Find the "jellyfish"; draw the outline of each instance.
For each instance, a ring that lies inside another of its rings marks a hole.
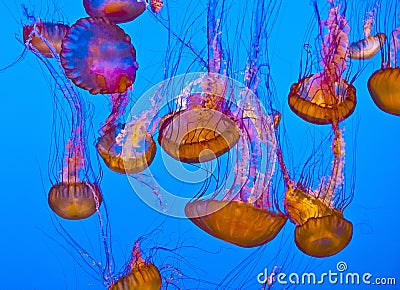
[[[53,158],[53,164],[56,165],[62,164],[61,168],[54,168],[59,174],[49,191],[48,196],[48,203],[53,212],[64,219],[75,220],[84,219],[94,214],[98,209],[102,202],[102,196],[98,181],[94,178],[94,174],[88,160],[86,121],[85,119],[87,111],[85,102],[82,96],[77,92],[64,73],[58,56],[52,42],[47,41],[48,34],[48,30],[40,30],[36,28],[36,23],[31,30],[35,33],[28,33],[26,43],[32,43],[32,39],[37,39],[46,44],[53,57],[57,61],[55,66],[48,60],[46,55],[40,50],[34,46],[30,46],[32,51],[47,68],[56,85],[55,98],[55,113],[54,126],[59,125],[62,129],[61,133],[54,130],[55,139],[54,146],[56,146]],[[61,159],[57,150],[63,147],[61,135],[65,138],[65,129],[69,124],[71,132],[65,147],[64,155]],[[71,112],[70,116],[64,116],[60,108],[64,106],[68,107]],[[63,95],[59,100],[58,94]]]
[[[84,0],[83,3],[85,9],[88,15],[92,17],[104,18],[114,23],[118,23],[129,22],[135,19],[141,15],[145,11],[146,7],[146,3],[142,0],[101,0],[103,1],[95,0]]]
[[[70,27],[68,25],[60,23],[43,22],[39,20],[33,24],[29,25],[25,25],[23,28],[23,40],[29,49],[33,47],[46,57],[52,58],[54,53],[58,55],[61,53],[61,49],[62,41],[67,33]],[[51,50],[54,49],[54,52]]]
[[[148,133],[158,129],[158,141],[162,148],[171,158],[164,162],[165,167],[169,166],[169,160],[178,168],[197,168],[196,177],[204,172],[205,178],[197,183],[191,181],[179,187],[176,181],[175,171],[169,170],[175,179],[167,191],[156,178],[164,173],[151,170],[163,167],[149,167],[148,171],[138,176],[129,176],[129,180],[139,196],[149,205],[165,214],[188,218],[197,226],[211,235],[227,242],[244,247],[254,247],[267,243],[277,235],[287,220],[287,216],[278,207],[278,192],[274,190],[276,154],[275,126],[279,118],[265,109],[259,99],[260,95],[270,95],[267,55],[265,46],[260,37],[266,30],[267,22],[263,22],[276,6],[266,6],[264,1],[257,1],[246,15],[246,21],[252,29],[249,44],[251,53],[240,59],[244,65],[239,75],[245,77],[245,84],[239,82],[230,76],[237,72],[238,68],[229,68],[228,64],[233,63],[233,55],[224,54],[224,37],[221,23],[226,23],[225,12],[222,1],[209,1],[207,8],[207,58],[202,58],[191,45],[184,44],[186,39],[178,39],[178,43],[186,50],[180,53],[189,52],[197,58],[192,63],[200,64],[207,72],[191,73],[192,66],[184,68],[185,74],[176,75],[178,64],[171,64],[173,76],[150,89],[135,105],[131,111],[131,119],[141,115],[142,108],[156,108],[153,114],[149,114]],[[146,188],[146,184],[156,196],[157,200],[144,193]],[[196,194],[194,190],[186,190],[193,184],[200,184],[200,188]],[[181,192],[185,191],[186,197],[176,196],[178,187]],[[177,35],[170,27],[171,35]],[[186,171],[185,178],[191,173]],[[261,80],[261,73],[266,79]]]
[[[149,117],[150,111],[144,111],[140,117],[135,120],[123,125],[117,123],[123,115],[129,100],[128,93],[111,94],[112,111],[100,131],[101,136],[96,144],[97,151],[104,161],[108,168],[118,173],[127,174],[131,174],[138,173],[146,169],[152,162],[156,153],[156,145],[151,135],[147,130],[147,121]]]
[[[225,85],[223,78],[214,74],[209,74],[207,78],[200,84],[202,91],[188,96],[182,103],[185,108],[178,111],[173,111],[162,118],[159,124],[159,133],[158,142],[167,153],[176,160],[187,163],[196,163],[209,161],[219,157],[227,152],[237,143],[239,136],[239,129],[234,119],[234,115],[230,113],[229,103],[225,99]]]
[[[274,173],[274,155],[276,147],[276,141],[274,136],[276,120],[265,113],[249,109],[243,112],[246,120],[241,128],[242,133],[236,148],[240,152],[232,169],[235,174],[235,180],[231,187],[222,192],[215,193],[210,197],[204,198],[200,195],[188,203],[185,208],[186,215],[193,223],[212,236],[242,247],[253,247],[262,245],[272,240],[280,231],[286,222],[287,217],[279,208],[276,193],[272,185]]]
[[[132,44],[129,36],[119,27],[103,18],[81,18],[71,28],[63,41],[61,53],[61,62],[67,76],[79,87],[87,90],[92,94],[100,94],[122,93],[132,86],[136,76],[136,71],[138,67],[136,60],[136,52]]]
[[[384,43],[386,39],[386,35],[382,33],[379,33],[374,36],[370,35],[363,39],[358,41],[351,44],[349,50],[349,57],[353,59],[367,59],[371,58],[376,55],[376,53],[380,50]]]
[[[61,113],[57,113],[58,118],[53,121],[61,124],[69,123],[71,127],[71,133],[66,145],[63,161],[59,162],[59,153],[56,151],[63,147],[62,140],[57,139],[65,132],[58,132],[55,129],[55,148],[53,164],[62,166],[59,170],[59,176],[53,184],[48,193],[48,203],[53,212],[64,219],[73,220],[78,220],[87,218],[97,212],[102,202],[102,194],[99,185],[99,181],[96,177],[90,163],[87,140],[86,117],[87,110],[84,100],[77,91],[75,91],[71,83],[67,82],[59,87],[64,95],[62,96],[71,108],[72,114],[71,118],[63,118]],[[62,107],[61,100],[56,100],[57,106]],[[58,85],[61,79],[56,79]],[[66,129],[63,124],[62,130]]]
[[[164,116],[161,120],[159,126],[159,135],[158,142],[161,146],[171,157],[182,162],[189,163],[197,163],[210,161],[221,156],[227,152],[237,143],[239,136],[239,129],[233,114],[230,111],[232,104],[229,100],[229,94],[224,76],[219,74],[221,72],[223,63],[223,54],[220,47],[220,34],[216,19],[216,1],[209,1],[208,5],[207,22],[208,54],[208,77],[199,84],[200,88],[181,101],[180,106],[177,110],[173,110]]]
[[[327,0],[330,4],[329,15],[327,20],[323,21],[318,18],[320,34],[319,34],[322,39],[321,60],[322,71],[303,77],[296,83],[291,86],[288,98],[289,106],[293,112],[305,121],[315,124],[331,124],[336,121],[340,122],[352,114],[356,105],[356,92],[355,87],[344,79],[343,74],[347,66],[348,52],[349,46],[348,35],[350,28],[345,17],[341,13],[341,6],[334,7],[334,0]],[[323,29],[327,28],[327,34],[322,38]],[[318,9],[316,9],[318,15]]]
[[[223,190],[214,192],[210,197],[205,197],[200,194],[187,204],[185,208],[186,216],[197,226],[209,234],[224,241],[246,248],[259,246],[269,242],[276,237],[286,222],[287,217],[280,209],[278,205],[278,197],[273,185],[275,169],[275,152],[276,148],[275,127],[279,123],[280,113],[268,114],[259,99],[259,92],[264,91],[271,96],[267,85],[261,85],[260,81],[261,67],[267,66],[267,60],[264,60],[263,49],[267,48],[260,43],[259,35],[267,30],[267,25],[262,20],[273,11],[272,7],[265,9],[263,1],[257,1],[254,6],[254,21],[250,41],[251,46],[244,75],[245,85],[235,82],[229,84],[228,88],[236,86],[241,87],[241,92],[229,98],[236,101],[236,106],[230,106],[230,110],[235,113],[235,118],[239,133],[235,148],[237,154],[231,169],[234,173],[234,182]],[[221,64],[218,58],[213,58],[209,61],[212,67],[217,67]],[[221,46],[213,44],[213,46],[219,48]],[[214,55],[218,55],[218,48]],[[270,81],[266,75],[266,82]],[[212,18],[217,24],[218,20]]]
[[[32,12],[26,5],[22,5],[22,13],[29,23],[24,25],[23,26],[23,33],[22,31],[23,42],[27,48],[35,53],[39,53],[48,58],[53,58],[56,54],[58,57],[61,51],[62,41],[70,28],[69,25],[65,24],[60,21],[56,22],[43,21],[38,17],[34,16]]]
[[[390,44],[386,54],[382,59],[381,68],[373,73],[368,80],[368,90],[376,106],[385,112],[393,115],[400,116],[400,86],[399,82],[400,74],[399,54],[400,48],[400,26],[394,29],[390,35]],[[382,54],[385,54],[384,50]]]
[[[127,174],[131,174],[138,173],[146,169],[152,162],[156,153],[156,146],[151,134],[142,131],[143,127],[134,126],[127,129],[124,128],[126,127],[121,125],[115,128],[114,128],[101,137],[99,139],[96,145],[96,148],[108,168],[118,173]],[[128,138],[131,142],[125,142],[121,140]],[[122,127],[123,127],[118,134],[115,132]],[[133,133],[127,136],[127,132],[131,132]]]
[[[159,270],[153,263],[147,262],[142,258],[138,243],[136,243],[132,253],[131,261],[130,261],[125,274],[122,276],[109,287],[107,288],[110,290],[128,289],[133,290],[157,290],[161,289],[162,283],[161,275]]]
[[[73,135],[68,141],[66,148],[65,165],[62,171],[62,175],[59,181],[52,186],[48,194],[48,203],[53,212],[64,219],[75,220],[84,219],[94,214],[100,206],[102,201],[102,197],[100,188],[97,183],[90,182],[81,177],[82,173],[87,165],[84,153],[84,145],[79,137],[79,132],[73,132]],[[78,127],[75,131],[79,131]]]
[[[284,201],[284,206],[291,221],[296,225],[295,232],[295,241],[298,248],[305,254],[315,257],[326,257],[334,255],[340,252],[348,245],[352,238],[353,228],[352,223],[344,218],[343,212],[350,199],[343,194],[345,145],[342,129],[337,124],[333,126],[334,135],[332,143],[333,160],[330,177],[326,178],[322,178],[318,187],[314,190],[308,185],[301,182],[296,182],[290,177],[289,172],[284,162],[281,149],[277,150],[278,158],[279,162],[284,178],[286,190]]]
[[[381,49],[384,44],[386,40],[386,35],[383,33],[377,33],[375,36],[371,35],[371,30],[373,26],[374,16],[376,12],[376,8],[373,8],[372,11],[367,11],[367,17],[364,21],[364,27],[363,25],[364,35],[365,38],[357,41],[350,44],[349,49],[349,58],[356,59],[368,59],[373,57]]]

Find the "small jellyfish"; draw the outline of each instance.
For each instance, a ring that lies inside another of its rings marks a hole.
[[[376,53],[380,50],[384,43],[386,39],[386,35],[382,33],[379,33],[374,36],[369,36],[364,39],[358,41],[351,44],[349,48],[349,57],[353,59],[367,59],[371,58],[376,55]]]
[[[70,29],[62,43],[61,57],[61,63],[67,75],[77,86],[87,90],[93,94],[100,94],[122,93],[132,86],[136,76],[136,71],[138,67],[136,60],[136,52],[132,44],[129,36],[118,26],[102,18],[81,18]]]
[[[151,134],[147,131],[147,127],[150,120],[151,110],[145,110],[134,120],[123,125],[117,124],[123,116],[127,105],[129,101],[128,93],[112,94],[110,97],[112,105],[112,110],[106,121],[100,130],[101,137],[97,140],[96,147],[97,151],[107,166],[109,168],[115,172],[125,174],[131,174],[138,173],[146,169],[152,162],[156,153],[156,145]]]
[[[103,136],[99,138],[96,144],[96,148],[108,168],[116,172],[124,174],[132,174],[141,172],[151,164],[156,154],[156,145],[150,133],[142,131],[143,127],[130,123],[130,124],[116,127],[106,132]],[[117,133],[118,127],[124,127],[118,134]]]
[[[59,55],[61,51],[62,41],[67,33],[70,27],[67,25],[58,23],[43,22],[39,20],[33,24],[29,25],[25,25],[23,28],[23,40],[25,44],[28,48],[32,50],[32,46],[40,53],[44,56],[49,58],[53,58],[53,53]]]
[[[286,190],[284,202],[284,207],[288,214],[290,220],[296,225],[295,234],[295,241],[298,248],[306,254],[315,257],[326,257],[334,255],[343,250],[349,243],[352,237],[353,229],[352,223],[344,218],[343,213],[348,200],[341,192],[344,181],[344,163],[345,145],[342,131],[338,125],[333,125],[334,135],[332,146],[334,158],[331,173],[328,179],[322,178],[320,183],[317,189],[312,189],[307,185],[303,185],[301,182],[297,183],[291,179],[289,172],[283,161],[282,151],[278,150],[278,157],[285,181]]]
[[[347,66],[349,41],[348,40],[349,26],[345,17],[341,15],[340,6],[334,7],[333,1],[327,0],[330,4],[329,15],[328,19],[324,21],[318,19],[322,41],[321,60],[322,71],[303,77],[296,83],[291,86],[288,98],[289,106],[293,112],[305,121],[315,124],[331,124],[336,121],[339,122],[345,119],[353,113],[356,105],[356,91],[354,86],[343,78],[343,74]],[[323,38],[322,35],[324,27],[329,31]],[[318,9],[316,8],[318,16]]]
[[[91,168],[88,162],[86,139],[83,134],[82,124],[74,129],[70,138],[66,146],[65,152],[64,165],[61,171],[61,175],[57,182],[52,186],[48,194],[48,203],[53,212],[64,219],[75,220],[85,219],[97,212],[102,202],[102,194],[97,182],[90,182],[89,179]]]
[[[53,212],[64,219],[73,220],[77,220],[84,219],[94,214],[98,209],[101,204],[102,200],[100,188],[97,184],[82,181],[68,180],[53,185],[50,190],[48,196],[48,203]]]
[[[141,253],[139,247],[137,242],[132,252],[132,256],[125,274],[122,276],[109,287],[107,288],[110,290],[123,290],[127,289],[132,290],[157,290],[161,289],[162,283],[161,275],[159,270],[153,263],[147,262],[141,257]]]
[[[386,40],[386,35],[383,33],[377,33],[375,36],[371,35],[371,30],[373,26],[374,16],[376,12],[376,7],[371,11],[367,12],[368,17],[364,21],[364,36],[365,38],[355,42],[351,43],[349,47],[349,58],[356,59],[368,59],[373,57],[381,49],[384,44]]]
[[[141,15],[145,11],[146,7],[146,3],[141,0],[84,0],[83,4],[86,11],[91,17],[101,17],[106,19],[114,23],[120,23],[129,22],[135,19]]]
[[[226,76],[221,74],[223,62],[223,54],[221,50],[220,28],[216,16],[217,3],[211,0],[208,4],[207,20],[208,56],[207,68],[208,72],[204,77],[183,90],[184,97],[182,97],[177,109],[170,112],[163,117],[159,124],[159,136],[158,141],[161,146],[169,155],[175,159],[185,163],[198,163],[210,161],[223,155],[229,151],[238,141],[240,132],[237,121],[231,111],[231,106],[234,106],[227,82]]]
[[[69,139],[65,149],[65,156],[62,168],[57,182],[53,184],[48,194],[48,203],[53,212],[64,219],[73,220],[79,220],[87,218],[97,212],[102,202],[102,196],[100,188],[96,180],[90,182],[90,173],[92,169],[88,163],[88,156],[86,139],[83,135],[83,131],[82,124],[74,129]]]

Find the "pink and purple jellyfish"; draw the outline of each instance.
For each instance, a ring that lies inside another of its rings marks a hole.
[[[128,90],[132,85],[135,80],[138,65],[136,61],[136,53],[135,49],[131,43],[130,37],[118,26],[102,18],[81,18],[71,28],[63,41],[61,53],[61,62],[66,74],[77,86],[87,90],[93,94],[100,94],[122,93]]]
[[[120,23],[132,21],[138,17],[144,12],[146,8],[146,4],[144,0],[84,0],[83,4],[86,11],[91,17],[99,17],[104,18],[114,23]]]

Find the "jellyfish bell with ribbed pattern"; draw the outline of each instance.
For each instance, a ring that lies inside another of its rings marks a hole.
[[[339,5],[334,7],[334,1],[329,1],[329,6],[328,17],[325,21],[318,18],[318,24],[320,28],[318,37],[321,41],[321,48],[320,52],[315,52],[320,58],[320,71],[302,76],[299,80],[291,86],[288,98],[288,104],[292,111],[298,116],[309,123],[321,125],[344,121],[347,118],[354,112],[356,104],[356,90],[351,81],[346,80],[345,71],[348,67],[347,62],[349,58],[349,41],[348,36],[350,29],[347,19],[343,14],[344,9]],[[305,71],[309,72],[312,66],[310,56],[312,52],[310,49],[307,53],[306,67]],[[325,28],[327,33],[322,35]]]
[[[374,35],[372,31],[376,22],[375,17],[377,13],[380,8],[378,2],[373,8],[369,8],[366,14],[363,18],[363,31],[364,37],[358,40],[351,43],[349,47],[349,58],[359,60],[363,60],[370,59],[373,57],[381,50],[385,43],[387,38],[385,33],[379,32]]]
[[[68,25],[60,23],[44,22],[39,20],[34,23],[23,27],[23,40],[25,45],[31,50],[37,50],[39,53],[48,58],[53,58],[54,56],[58,56],[61,52],[62,45],[62,41],[70,28]]]
[[[78,220],[88,218],[96,212],[101,204],[102,200],[101,190],[98,185],[86,182],[74,182],[69,181],[58,183],[52,186],[48,194],[48,203],[53,212],[64,219],[73,220]]]
[[[210,161],[219,157],[228,152],[237,143],[239,136],[239,124],[230,110],[231,103],[226,91],[228,83],[225,77],[217,74],[206,74],[204,78],[199,82],[200,91],[193,90],[196,86],[192,86],[184,101],[184,107],[178,110],[174,110],[163,116],[159,124],[159,133],[158,142],[168,155],[179,161],[187,163],[197,163]]]
[[[142,258],[142,254],[139,248],[139,244],[137,242],[133,249],[131,259],[127,266],[123,275],[108,287],[109,290],[157,290],[161,289],[162,283],[162,278],[159,270],[153,263],[149,262]]]
[[[375,71],[368,79],[368,90],[374,102],[378,108],[385,112],[396,116],[400,116],[400,42],[400,26],[397,22],[398,27],[394,29],[390,35],[390,40],[388,50],[383,50],[384,57],[381,63],[381,68]]]
[[[151,133],[143,132],[139,122],[134,123],[129,123],[123,126],[123,129],[117,127],[113,127],[102,135],[97,141],[96,146],[97,151],[108,168],[115,172],[123,174],[133,174],[141,172],[150,166],[156,154],[156,144],[153,139]]]
[[[67,76],[72,80],[75,85],[88,91],[92,94],[101,94],[124,93],[131,87],[135,80],[138,67],[136,60],[136,51],[131,42],[130,36],[125,33],[123,29],[103,18],[81,18],[76,23],[71,26],[62,43],[62,48],[60,57],[62,65]]]

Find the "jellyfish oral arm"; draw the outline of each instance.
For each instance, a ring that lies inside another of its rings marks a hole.
[[[342,131],[339,127],[339,125],[334,125],[334,137],[332,147],[334,158],[332,166],[332,171],[330,176],[325,187],[321,190],[319,194],[322,199],[329,204],[330,204],[334,196],[336,189],[344,183],[344,168],[345,162],[344,158],[345,154],[345,144]]]
[[[323,26],[327,27],[328,31],[323,40],[321,54],[322,60],[321,64],[324,69],[323,78],[323,82],[326,82],[332,89],[332,84],[341,81],[343,72],[347,67],[346,61],[348,57],[349,40],[348,35],[350,28],[345,17],[340,14],[340,6],[336,7],[332,7],[329,11],[329,16],[327,20],[320,23],[321,31]]]
[[[221,62],[222,54],[220,46],[221,44],[220,38],[221,32],[219,29],[220,25],[219,24],[220,20],[216,19],[216,7],[217,1],[211,0],[209,4],[207,16],[207,20],[208,46],[208,57],[209,61],[208,66],[208,71],[211,73],[219,73],[221,69]]]
[[[127,92],[123,92],[125,93],[115,93],[111,94],[110,102],[112,103],[112,110],[106,121],[99,131],[103,134],[104,134],[117,126],[117,123],[121,118],[124,115],[127,104],[128,106],[129,100],[129,96]]]
[[[392,66],[395,67],[399,66],[400,64],[397,64],[398,58],[398,53],[400,49],[400,27],[399,27],[394,30],[393,30],[391,39],[390,48],[390,57],[389,64],[390,62]]]

